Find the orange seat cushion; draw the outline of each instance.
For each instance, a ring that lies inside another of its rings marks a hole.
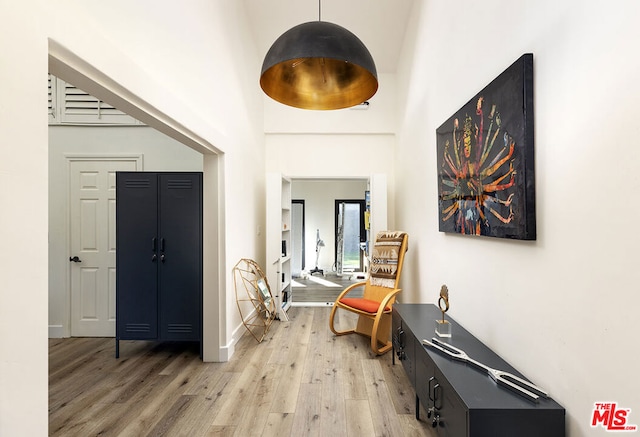
[[[361,298],[349,298],[348,297],[340,299],[340,303],[353,308],[366,312],[376,314],[380,305],[380,302],[370,300]],[[391,307],[386,306],[384,311],[387,312],[391,311]]]

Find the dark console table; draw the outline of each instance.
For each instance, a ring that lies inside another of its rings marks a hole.
[[[401,362],[416,391],[416,418],[420,420],[419,409],[421,401],[427,412],[428,420],[441,436],[496,437],[500,436],[511,437],[565,436],[565,409],[551,398],[542,398],[536,402],[496,384],[490,376],[467,363],[453,359],[439,351],[422,344],[423,339],[431,340],[435,336],[435,319],[441,319],[441,311],[433,304],[395,304],[393,308],[393,359]],[[464,351],[472,358],[490,367],[511,373],[525,379],[524,376],[453,320],[447,316],[452,325],[452,337],[438,339]],[[548,391],[543,381],[532,381]]]

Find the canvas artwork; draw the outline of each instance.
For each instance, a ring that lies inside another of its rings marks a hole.
[[[536,240],[533,114],[533,54],[524,54],[437,129],[437,150],[439,205],[439,230],[443,232],[526,240]]]

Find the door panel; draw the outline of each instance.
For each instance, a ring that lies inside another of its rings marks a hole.
[[[70,296],[71,336],[115,336],[115,285],[112,278],[115,267],[115,171],[124,170],[135,170],[137,166],[136,160],[78,159],[69,161],[69,194],[70,258],[77,256],[80,262],[70,262]]]
[[[136,339],[157,338],[157,316],[158,310],[157,293],[159,254],[159,242],[157,236],[157,175],[140,172],[138,173],[117,173],[117,187],[118,207],[116,211],[118,225],[117,242],[117,267],[118,271],[117,286],[118,290],[117,311],[118,335],[120,339],[134,338]]]
[[[82,321],[93,320],[97,320],[100,315],[99,309],[98,309],[100,296],[99,277],[99,269],[90,267],[88,268],[81,268],[80,279],[80,289],[81,293],[80,300],[80,315]]]
[[[108,227],[108,244],[109,252],[115,254],[116,252],[116,198],[112,199],[109,199],[108,206],[108,215],[110,224]],[[108,269],[108,279],[109,301],[108,305],[109,319],[116,321],[116,273],[115,262],[113,266],[110,265]],[[109,175],[113,188],[116,184],[116,177],[115,172],[110,172]]]
[[[202,233],[201,174],[160,174],[159,235],[160,240],[159,293],[161,305],[160,336],[169,340],[198,340],[200,336],[200,304],[202,285]]]

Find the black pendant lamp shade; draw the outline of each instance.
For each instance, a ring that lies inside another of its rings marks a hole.
[[[267,53],[263,62],[260,80],[261,87],[266,94],[275,100],[286,105],[304,109],[328,110],[345,108],[357,105],[371,98],[378,90],[377,72],[373,59],[365,46],[353,33],[338,25],[323,21],[315,21],[298,25],[284,33],[276,40]]]

